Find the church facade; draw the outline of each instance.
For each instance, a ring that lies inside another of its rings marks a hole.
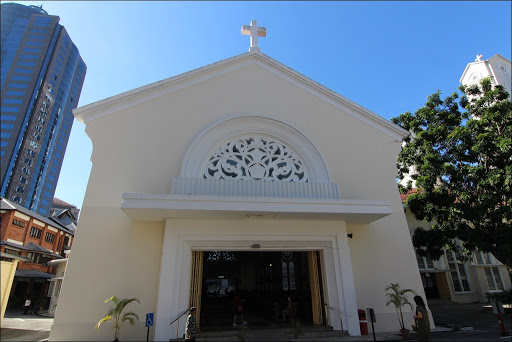
[[[92,167],[72,254],[69,260],[50,340],[105,340],[113,335],[108,325],[95,332],[94,325],[108,310],[105,299],[115,295],[122,298],[138,297],[141,301],[128,307],[142,318],[135,326],[122,326],[121,340],[143,340],[146,336],[144,317],[148,313],[155,313],[151,339],[161,341],[183,335],[185,317],[178,318],[191,306],[197,306],[199,325],[206,325],[217,315],[213,308],[221,299],[239,291],[245,296],[249,326],[256,313],[264,318],[268,308],[257,305],[269,296],[292,295],[302,298],[302,317],[307,323],[331,326],[355,336],[360,335],[358,309],[374,308],[376,315],[375,331],[399,331],[395,307],[386,306],[385,287],[393,282],[425,296],[396,181],[396,158],[406,131],[255,49],[249,52],[79,108],[74,113],[93,142]],[[404,316],[409,327],[413,316],[406,310]],[[228,306],[227,323],[230,329],[233,317]]]

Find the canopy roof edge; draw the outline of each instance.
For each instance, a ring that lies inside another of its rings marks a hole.
[[[134,221],[162,221],[168,218],[231,218],[236,219],[256,217],[274,219],[297,219],[332,220],[344,221],[356,223],[371,223],[392,213],[391,204],[386,201],[335,199],[291,198],[229,196],[194,195],[167,194],[129,193],[122,193],[121,209]]]

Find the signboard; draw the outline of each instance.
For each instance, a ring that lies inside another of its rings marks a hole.
[[[374,310],[373,308],[367,308],[367,319],[371,322],[376,323],[376,320]]]
[[[153,325],[154,313],[147,313],[146,316],[146,325],[144,326],[149,327]]]

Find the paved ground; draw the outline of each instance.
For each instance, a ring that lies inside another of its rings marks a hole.
[[[432,341],[504,341],[512,341],[511,336],[501,336],[497,315],[493,314],[489,304],[454,304],[448,301],[438,300],[434,301],[430,300],[429,305],[437,325],[444,326],[456,325],[462,327],[457,331],[441,332],[432,334]],[[509,310],[502,318],[506,332],[512,333],[512,316]]]
[[[484,304],[455,304],[448,301],[429,301],[429,306],[438,327],[431,334],[433,342],[454,341],[512,342],[512,336],[501,336],[497,318],[488,305]],[[32,314],[24,316],[21,311],[7,311],[1,326],[0,336],[2,341],[47,341],[54,318],[43,317]],[[357,337],[345,336],[331,336],[327,337],[311,336],[304,336],[299,338],[300,341],[374,341],[370,326],[369,335]],[[404,341],[397,333],[381,333],[376,335],[376,341]],[[512,315],[508,313],[502,317],[507,332],[512,332]],[[260,340],[270,341],[273,340],[263,336]],[[415,341],[415,335],[411,334],[411,341]],[[282,340],[291,340],[288,336]]]
[[[53,323],[53,318],[39,316],[32,313],[24,316],[22,310],[16,311],[8,310],[5,315],[1,325],[0,335],[2,342],[7,341],[45,341],[48,339],[51,327]]]

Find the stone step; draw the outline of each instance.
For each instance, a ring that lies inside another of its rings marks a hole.
[[[313,327],[307,326],[302,329],[302,334],[296,339],[294,339],[292,328],[288,327],[265,329],[252,329],[249,327],[246,329],[235,328],[231,330],[227,330],[211,332],[202,332],[196,336],[196,342],[223,341],[266,341],[264,342],[279,341],[302,340],[307,341],[318,340],[323,338],[336,337],[349,336],[347,332],[335,331],[330,327],[318,326],[320,327]],[[178,341],[182,341],[185,339],[178,339]],[[169,341],[176,341],[175,338]]]

